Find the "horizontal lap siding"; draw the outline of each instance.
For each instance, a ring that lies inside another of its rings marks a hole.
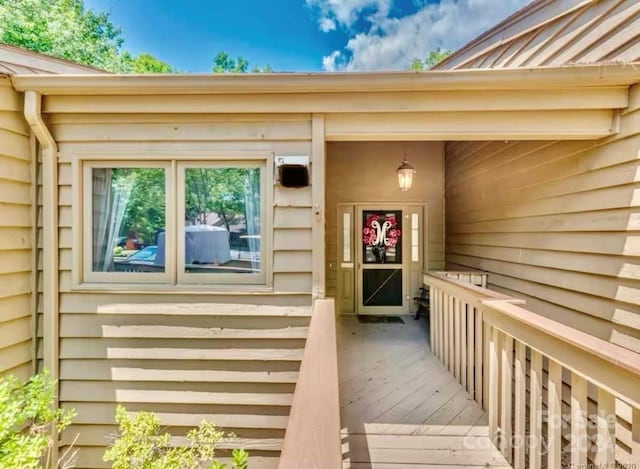
[[[12,89],[7,79],[0,78],[0,372],[6,372],[24,378],[30,376],[32,357],[32,327],[31,310],[33,246],[32,213],[32,172],[29,130],[22,113],[22,97]]]
[[[286,424],[308,322],[307,315],[297,316],[300,307],[307,311],[311,292],[311,188],[289,190],[267,184],[273,192],[272,230],[274,294],[182,294],[178,291],[165,291],[160,294],[74,292],[72,284],[74,220],[72,206],[76,193],[73,182],[72,158],[86,152],[122,154],[130,151],[144,159],[144,152],[174,152],[177,157],[194,153],[217,152],[267,151],[280,155],[311,155],[311,126],[309,116],[123,115],[56,114],[45,116],[60,150],[59,178],[60,340],[61,403],[78,411],[73,427],[64,433],[62,443],[71,441],[78,432],[79,467],[106,467],[100,458],[113,430],[115,405],[122,402],[131,410],[154,410],[176,436],[206,417],[246,439],[254,461],[264,460],[264,468],[272,465]],[[240,309],[236,318],[216,314],[220,304],[248,304]],[[293,316],[281,317],[269,313],[270,305],[292,307]],[[268,439],[277,439],[270,453]],[[252,440],[258,441],[258,448],[251,451]],[[38,359],[43,355],[39,343]]]
[[[327,294],[334,297],[337,293],[337,208],[337,203],[427,203],[429,218],[426,222],[429,244],[426,248],[429,269],[441,269],[444,265],[444,257],[443,144],[438,142],[380,142],[366,143],[350,142],[348,143],[330,143],[327,147],[326,244],[326,272]],[[399,191],[396,170],[405,156],[416,169],[413,187],[409,192]]]
[[[450,268],[464,267],[489,271],[490,288],[527,299],[530,309],[640,353],[640,206],[639,191],[640,112],[632,109],[621,117],[621,134],[610,139],[596,142],[519,142],[451,143],[446,146],[446,262]]]

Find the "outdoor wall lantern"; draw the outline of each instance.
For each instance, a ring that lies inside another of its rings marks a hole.
[[[402,164],[398,167],[397,171],[398,181],[399,187],[401,191],[408,191],[412,186],[413,176],[416,172],[413,166],[409,164],[407,159],[405,158]]]

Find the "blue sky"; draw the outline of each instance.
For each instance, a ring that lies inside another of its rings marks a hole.
[[[135,54],[149,52],[184,72],[210,72],[213,57],[219,50],[246,57],[252,65],[269,65],[276,71],[392,70],[405,68],[415,56],[422,58],[435,48],[455,49],[526,4],[528,0],[84,0],[88,8],[111,13],[112,21],[123,29],[125,37],[124,48]]]

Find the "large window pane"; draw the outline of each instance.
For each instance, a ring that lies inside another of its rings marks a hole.
[[[212,167],[207,168],[185,168],[185,208],[185,273],[213,273],[244,274],[259,273],[261,269],[260,169],[247,167]]]
[[[164,272],[164,249],[158,249],[159,240],[164,237],[165,223],[165,170],[157,168],[92,168],[92,272]]]

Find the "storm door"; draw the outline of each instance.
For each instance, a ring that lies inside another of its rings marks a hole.
[[[357,211],[358,225],[356,246],[358,258],[358,266],[356,274],[357,293],[356,304],[356,312],[360,314],[404,314],[409,312],[407,280],[407,259],[410,254],[406,252],[408,247],[405,234],[411,230],[406,207],[366,207],[358,206]]]

